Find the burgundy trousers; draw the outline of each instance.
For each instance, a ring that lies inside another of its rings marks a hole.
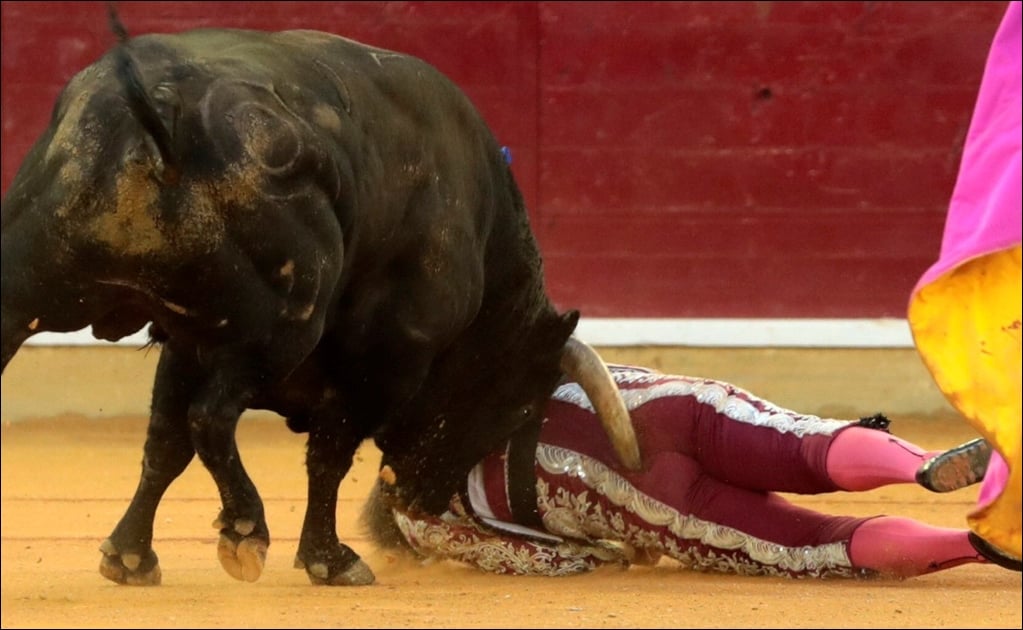
[[[867,519],[823,514],[793,504],[778,493],[813,494],[840,490],[826,475],[825,460],[834,433],[854,423],[801,414],[776,406],[726,382],[663,374],[640,368],[610,366],[635,425],[643,461],[642,471],[628,471],[619,464],[607,437],[579,385],[566,383],[553,394],[535,447],[531,474],[522,475],[511,447],[490,455],[471,472],[467,492],[453,501],[451,511],[442,518],[395,514],[399,526],[419,554],[461,560],[492,572],[555,575],[588,570],[603,564],[650,560],[665,554],[692,569],[735,573],[801,576],[849,576],[858,574],[849,561],[846,547],[853,530]],[[521,509],[523,495],[536,506],[531,515]]]

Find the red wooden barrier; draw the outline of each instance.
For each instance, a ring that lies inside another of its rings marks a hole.
[[[508,145],[539,237],[551,292],[561,308],[579,308],[590,317],[903,317],[911,286],[937,255],[946,208],[990,40],[1006,7],[1002,2],[120,2],[121,16],[131,32],[175,31],[198,26],[231,26],[262,29],[317,28],[421,56],[454,79],[479,106],[502,142]],[[33,140],[46,125],[53,101],[64,82],[111,45],[103,2],[4,2],[2,6],[2,183],[4,192]]]

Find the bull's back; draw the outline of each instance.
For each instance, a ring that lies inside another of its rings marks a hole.
[[[436,68],[416,57],[375,47],[324,32],[304,30],[269,32],[226,29],[201,29],[174,35],[142,36],[135,40],[143,51],[150,40],[157,45],[147,65],[157,68],[167,63],[166,50],[172,50],[180,65],[198,67],[205,83],[201,106],[208,107],[210,93],[226,84],[246,88],[254,94],[265,89],[282,108],[327,143],[345,149],[350,160],[369,176],[375,161],[393,177],[403,170],[409,175],[437,170],[450,177],[456,171],[489,170],[489,155],[496,143],[482,117],[464,93]],[[247,96],[240,89],[226,108],[239,106]],[[387,188],[402,188],[404,177],[387,181]]]
[[[254,329],[247,337],[267,337],[282,317],[301,323],[332,315],[325,327],[366,331],[352,345],[388,337],[415,339],[427,353],[442,347],[473,321],[487,293],[506,295],[500,276],[530,276],[536,254],[518,192],[489,129],[467,97],[453,83],[423,60],[323,33],[302,30],[273,33],[232,29],[202,29],[183,33],[143,35],[129,40],[127,50],[171,137],[172,159],[180,163],[180,177],[170,183],[154,173],[161,161],[146,141],[146,128],[125,105],[125,84],[118,77],[116,51],[77,75],[65,91],[54,126],[39,154],[48,167],[26,169],[39,174],[33,190],[49,190],[47,174],[56,170],[67,194],[54,195],[54,215],[66,217],[92,259],[109,259],[109,282],[142,290],[169,330],[187,312],[207,311],[206,322],[184,321],[194,329],[228,320]]]
[[[331,198],[351,265],[376,264],[391,251],[398,256],[402,247],[419,247],[433,233],[478,242],[485,241],[496,211],[517,211],[506,168],[495,159],[499,151],[490,130],[466,95],[434,67],[417,58],[318,31],[265,32],[224,29],[202,29],[175,35],[144,36],[137,39],[143,61],[154,68],[166,63],[168,47],[181,65],[198,67],[203,86],[189,98],[197,102],[205,132],[215,138],[242,137],[246,142],[233,143],[234,152],[222,148],[225,163],[236,163],[239,159],[259,162],[263,175],[285,187],[302,183],[284,176],[282,165],[299,161],[287,149],[301,143],[318,169],[303,168],[297,174],[307,178],[310,170],[318,171],[317,185]],[[268,193],[279,198],[295,192],[277,188]],[[257,146],[268,147],[263,155],[250,155]],[[148,59],[145,52],[150,40],[155,47]],[[248,120],[233,114],[243,111],[249,112]]]

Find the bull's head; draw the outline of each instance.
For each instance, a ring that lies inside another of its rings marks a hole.
[[[491,347],[498,345],[506,362],[494,365],[490,354],[480,355],[477,343],[468,343],[469,353],[455,352],[446,355],[433,366],[436,378],[424,387],[405,422],[391,424],[385,432],[374,437],[384,454],[384,461],[395,473],[399,502],[432,512],[442,509],[469,468],[505,439],[530,426],[538,427],[553,390],[564,377],[574,381],[584,389],[601,421],[623,466],[636,471],[641,465],[638,444],[625,404],[607,367],[592,348],[572,335],[578,320],[577,310],[560,315],[547,314],[512,339],[490,336],[484,342]]]

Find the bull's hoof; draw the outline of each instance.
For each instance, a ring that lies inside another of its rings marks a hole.
[[[157,556],[151,549],[143,555],[132,553],[121,554],[117,549],[112,541],[108,538],[100,545],[100,550],[103,554],[99,569],[102,576],[118,584],[137,586],[152,586],[161,585],[162,575]]]
[[[315,585],[338,586],[360,586],[373,584],[375,580],[375,575],[367,564],[358,557],[345,569],[332,572],[327,562],[315,562],[307,564],[297,557],[294,566],[298,569],[304,569],[311,583]]]
[[[217,548],[218,558],[222,566],[228,574],[239,581],[254,582],[260,577],[265,564],[268,546],[268,542],[254,538],[244,537],[229,531],[222,531]]]
[[[269,542],[263,528],[264,535],[259,536],[256,523],[252,520],[243,518],[231,519],[222,511],[213,522],[213,527],[220,530],[217,552],[219,561],[226,572],[238,581],[254,582],[258,580],[264,568]]]

